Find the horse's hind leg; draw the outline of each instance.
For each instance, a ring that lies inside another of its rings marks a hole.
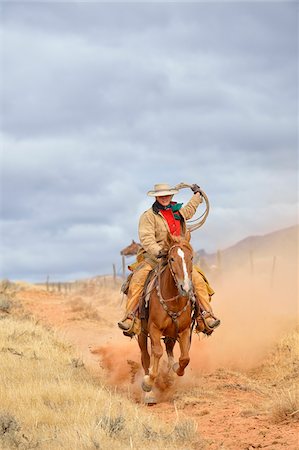
[[[173,369],[176,372],[178,376],[183,376],[186,366],[189,364],[190,360],[189,354],[190,344],[190,330],[188,327],[187,329],[183,331],[180,335],[179,343],[180,347],[180,350],[181,354],[179,359],[179,363],[174,364]]]
[[[146,376],[149,372],[150,360],[150,356],[148,352],[148,345],[147,328],[146,324],[143,323],[143,320],[142,323],[142,331],[139,335],[138,338],[138,342],[141,352],[141,360],[145,375],[146,373]]]
[[[148,352],[148,343],[147,328],[146,323],[142,323],[142,331],[139,335],[138,338],[138,342],[141,352],[141,360],[144,371],[145,374],[144,379],[141,385],[142,389],[147,393],[149,393],[152,389],[151,385],[145,381],[149,375],[150,357],[149,353]],[[151,401],[147,402],[145,397],[145,403],[153,404],[152,403],[154,402]]]
[[[168,357],[168,366],[170,370],[172,368],[174,364],[174,360],[173,349],[176,342],[176,339],[171,337],[165,337],[164,339],[166,350]]]

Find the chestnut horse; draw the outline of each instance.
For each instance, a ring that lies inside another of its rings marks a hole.
[[[145,374],[142,384],[142,388],[147,393],[151,392],[158,374],[159,362],[163,352],[160,338],[164,337],[165,344],[168,357],[168,366],[179,376],[183,376],[186,367],[190,360],[189,354],[195,304],[192,281],[192,266],[193,252],[190,242],[190,233],[183,238],[169,235],[167,241],[168,253],[164,261],[161,261],[157,269],[158,273],[154,289],[150,292],[148,320],[142,318],[142,332],[138,337],[138,341],[141,352],[141,360]],[[173,349],[177,339],[180,347],[179,363],[174,363]],[[155,404],[154,393],[146,394],[145,403]],[[148,350],[148,335],[151,343],[151,356]]]

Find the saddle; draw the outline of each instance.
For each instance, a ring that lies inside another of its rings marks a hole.
[[[132,337],[131,331],[135,328],[139,330],[140,326],[140,319],[148,320],[149,312],[149,306],[150,294],[155,288],[157,282],[158,274],[160,269],[158,265],[150,271],[145,282],[142,294],[140,298],[139,303],[134,312],[134,319],[132,325],[132,330],[123,333],[126,335]],[[203,313],[204,309],[196,295],[194,295],[194,316],[201,319],[204,325],[204,333],[209,335],[213,331],[208,325],[206,321]],[[138,267],[139,263],[135,263],[133,268],[129,267],[132,271],[127,278],[121,287],[121,291],[126,295],[128,294],[130,284],[133,274],[133,270]],[[207,286],[210,297],[214,294],[214,292],[204,274],[199,268],[198,266],[194,266],[196,269],[202,276]]]

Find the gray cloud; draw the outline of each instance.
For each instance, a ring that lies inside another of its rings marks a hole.
[[[297,45],[296,3],[208,3],[171,4],[19,3],[2,5],[2,125],[2,178],[3,210],[2,233],[3,274],[8,277],[38,279],[49,273],[57,277],[66,278],[111,271],[111,264],[119,260],[119,251],[137,236],[138,215],[151,204],[144,194],[158,181],[174,184],[183,181],[200,183],[211,199],[212,209],[207,225],[193,237],[194,245],[211,250],[231,244],[249,234],[289,225],[296,221],[297,143]],[[178,198],[187,201],[189,193],[183,191]]]

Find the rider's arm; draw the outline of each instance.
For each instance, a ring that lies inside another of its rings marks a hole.
[[[180,209],[180,212],[186,221],[192,218],[196,211],[198,207],[202,202],[202,198],[200,194],[199,193],[195,193],[190,200],[185,206]]]
[[[162,247],[157,243],[155,235],[155,218],[153,214],[146,212],[140,217],[139,226],[139,236],[140,242],[144,250],[152,256],[157,257]]]

